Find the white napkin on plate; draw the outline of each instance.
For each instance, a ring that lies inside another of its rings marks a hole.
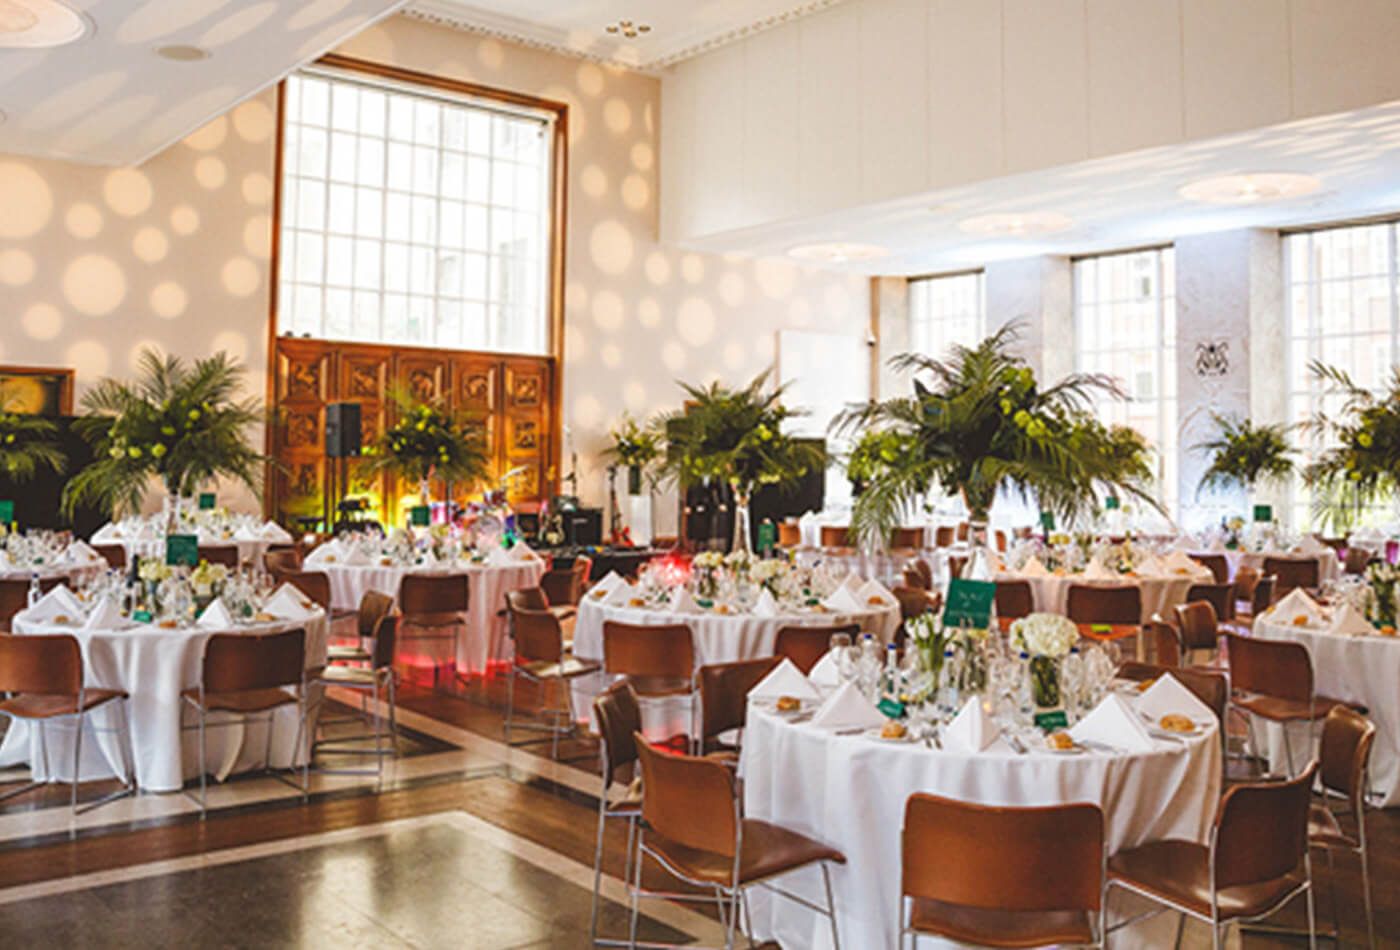
[[[68,563],[81,565],[98,563],[103,561],[101,555],[85,542],[79,539],[72,542],[64,553],[64,558]]]
[[[1136,702],[1138,712],[1147,716],[1154,722],[1159,722],[1162,717],[1169,714],[1185,715],[1199,723],[1208,722],[1214,718],[1214,712],[1175,677],[1168,672],[1158,676],[1153,685],[1140,695]]]
[[[122,616],[119,606],[111,596],[103,596],[85,622],[84,629],[89,630],[117,630],[124,629],[130,626],[131,622]]]
[[[1031,555],[1022,566],[1019,573],[1023,576],[1035,578],[1047,576],[1049,572],[1043,563],[1035,555]]]
[[[1153,743],[1142,720],[1117,693],[1110,692],[1102,701],[1070,730],[1070,735],[1076,742],[1095,741],[1128,752],[1149,752],[1153,750]]]
[[[267,613],[279,618],[293,621],[306,619],[314,615],[318,607],[292,584],[282,584],[268,601],[264,608]]]
[[[197,625],[204,628],[219,629],[227,629],[234,626],[233,617],[220,597],[216,597],[204,610],[200,615],[197,621]]]
[[[1322,612],[1320,606],[1305,592],[1300,588],[1293,588],[1271,608],[1268,614],[1269,619],[1273,622],[1286,625],[1315,626],[1320,625]],[[1301,624],[1298,618],[1302,618]]]
[[[828,650],[813,667],[808,677],[809,681],[815,686],[833,689],[840,685],[842,681],[835,655],[832,651]]]
[[[263,540],[258,530],[251,526],[246,525],[242,525],[233,533],[233,540],[245,542],[258,542]]]
[[[317,566],[343,561],[345,557],[345,553],[340,542],[336,540],[331,540],[317,547],[305,558],[305,563],[308,567]]]
[[[855,683],[847,682],[837,689],[821,706],[811,721],[813,725],[833,730],[852,728],[878,728],[884,724],[885,718],[861,693]]]
[[[275,522],[269,520],[265,522],[258,532],[260,540],[264,540],[275,543],[293,543],[292,535]]]
[[[804,700],[816,701],[820,699],[820,694],[807,677],[788,658],[784,658],[773,670],[751,689],[748,695],[750,699],[776,699],[783,696],[789,696]]]
[[[856,599],[863,609],[870,610],[896,606],[898,602],[892,592],[877,580],[872,578],[864,583],[856,593]],[[879,603],[874,603],[875,599]]]
[[[121,535],[117,527],[113,523],[109,522],[98,529],[92,536],[91,540],[95,543],[110,543],[120,540]]]
[[[843,586],[838,588],[822,601],[823,605],[833,612],[846,614],[857,613],[863,610],[852,591]]]
[[[1136,565],[1135,569],[1138,574],[1144,576],[1157,576],[1167,573],[1162,561],[1155,556],[1150,555]]]
[[[1164,573],[1173,574],[1194,575],[1202,571],[1202,567],[1184,551],[1179,549],[1171,551],[1163,561],[1162,568]]]
[[[761,591],[752,609],[752,614],[757,617],[763,617],[768,618],[776,616],[778,612],[778,603],[769,590],[765,587]]]
[[[360,546],[354,545],[345,550],[339,561],[343,564],[349,566],[366,566],[370,565],[371,561],[369,554]]]
[[[992,744],[1000,735],[999,729],[988,714],[980,696],[972,696],[943,731],[943,738],[951,742],[956,746],[968,752],[980,752]]]
[[[423,549],[420,563],[422,567],[436,567],[439,562],[431,547]]]
[[[604,605],[615,606],[627,606],[630,599],[636,595],[632,586],[624,581],[615,585],[607,594],[603,600]]]
[[[860,576],[851,572],[844,577],[838,589],[845,589],[855,594],[859,591],[864,582]]]
[[[620,584],[626,584],[625,580],[614,571],[610,571],[603,578],[592,584],[587,594],[589,600],[602,601]]]
[[[1083,573],[1083,577],[1088,580],[1094,580],[1098,581],[1118,579],[1118,575],[1107,568],[1096,558],[1090,561]]]
[[[1349,636],[1366,636],[1376,633],[1375,629],[1357,609],[1351,603],[1344,603],[1334,612],[1328,632],[1335,634]]]
[[[701,608],[690,593],[688,589],[683,586],[678,586],[673,592],[670,599],[670,608],[674,613],[683,614],[695,614],[701,612]]]
[[[53,623],[60,617],[66,617],[68,623],[76,623],[84,616],[85,612],[81,604],[71,590],[65,585],[59,584],[41,597],[34,606],[25,610],[25,618],[32,622]]]

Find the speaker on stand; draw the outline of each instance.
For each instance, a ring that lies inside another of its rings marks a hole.
[[[354,402],[339,402],[326,405],[325,413],[325,454],[333,463],[329,466],[326,498],[332,504],[326,521],[335,534],[348,485],[347,459],[359,456],[361,451],[361,404]]]

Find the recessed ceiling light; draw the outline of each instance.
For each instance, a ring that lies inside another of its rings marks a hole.
[[[876,245],[842,242],[830,242],[791,247],[787,252],[790,257],[801,260],[835,264],[842,264],[880,258],[889,253],[887,249]]]
[[[89,23],[82,15],[59,0],[0,0],[0,48],[45,48],[63,45],[80,39],[89,32]]]
[[[1285,200],[1316,192],[1321,186],[1321,180],[1309,175],[1296,173],[1248,173],[1212,177],[1187,184],[1179,189],[1179,195],[1187,200],[1218,204],[1240,205]]]
[[[624,19],[605,26],[605,31],[610,34],[620,35],[628,39],[634,39],[643,34],[649,33],[652,29],[650,25],[645,23],[638,23],[631,20]]]
[[[205,49],[189,45],[170,45],[157,48],[156,54],[171,61],[182,62],[193,62],[207,59],[211,54]]]
[[[1033,236],[1068,230],[1073,224],[1072,219],[1062,214],[1051,212],[1024,212],[1020,213],[997,213],[970,217],[959,222],[958,228],[968,234],[1007,237]]]

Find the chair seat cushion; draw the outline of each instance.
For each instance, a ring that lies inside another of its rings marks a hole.
[[[1095,939],[1090,914],[1080,911],[1044,912],[1024,912],[993,910],[963,906],[929,899],[914,899],[911,913],[911,927],[918,932],[942,936],[960,942],[989,947],[1012,948],[1028,948],[1059,944],[1092,944]]]
[[[1278,722],[1288,722],[1312,719],[1321,720],[1336,706],[1351,708],[1364,714],[1365,708],[1322,696],[1314,696],[1310,711],[1308,702],[1258,694],[1237,694],[1231,699],[1234,705],[1262,718]]]
[[[358,645],[331,645],[327,651],[327,659],[331,662],[369,662],[372,658],[370,652]]]
[[[249,713],[262,712],[284,705],[297,703],[297,696],[291,691],[284,688],[268,688],[227,692],[214,692],[206,693],[204,699],[204,708],[209,711],[224,711],[240,713]],[[199,689],[187,689],[181,694],[198,704],[199,701]]]
[[[818,861],[845,863],[845,856],[831,847],[785,828],[755,819],[744,819],[742,825],[742,857],[740,863],[740,884],[745,885],[784,873]],[[662,855],[666,861],[691,880],[726,885],[732,881],[733,859],[717,853],[697,850],[650,832],[646,836],[647,845]]]
[[[449,612],[430,612],[407,614],[403,614],[401,618],[401,625],[412,627],[428,628],[458,626],[464,622],[462,613],[447,611]]]
[[[1209,854],[1207,846],[1184,840],[1164,840],[1119,852],[1108,861],[1108,876],[1110,880],[1130,883],[1143,892],[1208,917],[1211,912]],[[1218,897],[1221,919],[1264,915],[1304,882],[1303,874],[1299,871],[1284,877],[1263,883],[1220,888]]]
[[[599,663],[580,659],[572,656],[564,656],[558,662],[545,660],[517,662],[517,668],[532,677],[542,679],[569,678],[595,672],[602,667]]]
[[[363,686],[369,686],[375,684],[378,671],[364,667],[327,666],[317,678],[319,682],[332,685]]]
[[[126,693],[118,690],[102,689],[87,689],[83,696],[83,703],[80,709],[77,696],[38,694],[31,693],[18,695],[0,702],[0,712],[22,719],[41,719],[73,715],[96,707],[114,699],[126,697]]]
[[[1314,846],[1353,849],[1359,846],[1357,841],[1343,831],[1337,818],[1325,805],[1313,804],[1309,811],[1308,832],[1309,842]]]
[[[692,693],[692,682],[689,678],[677,677],[643,676],[628,676],[627,679],[637,696],[653,697],[681,695]]]

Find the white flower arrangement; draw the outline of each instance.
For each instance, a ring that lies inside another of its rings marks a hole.
[[[229,574],[227,567],[221,564],[213,564],[202,560],[190,575],[190,581],[195,593],[200,596],[210,596],[216,594],[227,581]]]
[[[716,551],[706,551],[695,555],[692,562],[695,567],[703,569],[713,569],[723,566],[725,559],[723,553]]]
[[[755,562],[751,567],[749,573],[752,580],[757,583],[762,584],[772,583],[786,576],[790,570],[790,566],[786,561],[779,559],[764,559]]]
[[[724,564],[737,573],[747,571],[753,562],[753,556],[749,552],[739,549],[730,553],[724,557]]]
[[[173,576],[173,569],[161,558],[141,558],[138,570],[138,577],[143,581],[150,583],[158,583],[168,579]]]
[[[1010,641],[1013,647],[1033,655],[1060,657],[1067,655],[1080,638],[1077,626],[1066,617],[1045,613],[1033,613],[1013,622],[1010,629]]]

